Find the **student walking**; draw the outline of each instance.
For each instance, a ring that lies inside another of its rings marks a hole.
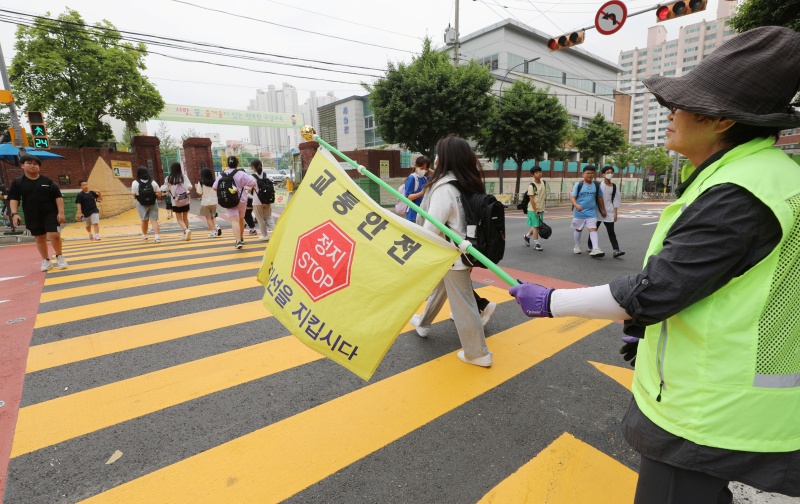
[[[466,232],[465,210],[461,201],[461,191],[467,194],[486,192],[479,170],[477,158],[467,142],[461,138],[450,136],[439,141],[436,148],[435,170],[420,207],[436,219],[463,236]],[[464,264],[460,256],[432,292],[421,315],[415,315],[410,322],[420,337],[427,337],[433,320],[442,308],[445,300],[449,301],[457,331],[463,348],[456,354],[463,362],[488,368],[492,365],[493,355],[488,349],[480,316],[473,292],[470,267]],[[442,234],[431,222],[423,221],[422,226],[438,235]]]
[[[573,218],[571,226],[574,232],[574,247],[573,251],[576,255],[581,253],[580,243],[581,233],[584,227],[588,229],[590,238],[594,244],[598,244],[597,232],[597,216],[598,210],[603,217],[605,212],[600,184],[594,181],[596,169],[594,165],[587,165],[583,170],[583,180],[576,183],[570,196],[573,207]],[[596,245],[590,252],[590,257],[604,257],[604,252]]]
[[[137,203],[137,211],[141,221],[142,239],[147,242],[148,223],[152,224],[156,244],[160,242],[157,198],[161,197],[162,193],[160,188],[156,182],[152,179],[147,169],[140,166],[137,170],[137,178],[132,182],[131,191]]]
[[[598,229],[601,224],[605,225],[613,250],[613,257],[618,258],[626,253],[620,250],[615,231],[615,224],[617,220],[621,197],[618,193],[616,184],[612,182],[614,175],[614,168],[609,165],[605,165],[602,170],[603,179],[601,183],[603,203],[605,210],[605,215],[598,218]],[[592,251],[593,245],[591,235],[588,241],[588,248]]]
[[[76,196],[75,202],[77,206],[76,220],[84,220],[86,230],[89,235],[89,240],[101,240],[99,232],[99,210],[96,201],[103,201],[100,192],[94,191],[90,191],[86,181],[81,180],[79,183],[81,190]]]
[[[47,241],[49,240],[56,255],[56,261],[59,268],[63,269],[69,266],[62,254],[62,243],[59,230],[60,224],[66,222],[63,197],[58,186],[48,177],[40,175],[41,161],[35,156],[24,154],[19,157],[19,163],[23,170],[23,174],[12,181],[8,195],[8,203],[13,226],[20,226],[21,219],[17,212],[21,201],[26,227],[35,240],[37,250],[42,258],[41,271],[49,271],[52,267]]]
[[[741,481],[762,491],[800,496],[800,331],[797,302],[800,297],[800,212],[800,172],[796,163],[774,145],[782,130],[800,127],[800,113],[790,106],[797,92],[800,63],[800,34],[786,28],[771,26],[749,30],[724,43],[689,73],[677,78],[652,75],[642,82],[669,113],[664,147],[686,156],[676,201],[664,209],[654,232],[640,274],[616,277],[605,285],[580,289],[554,289],[527,283],[512,287],[510,291],[528,317],[574,316],[625,321],[622,354],[636,366],[632,382],[633,398],[622,421],[623,435],[641,457],[634,504],[730,504],[733,500],[728,482]]]
[[[409,200],[418,206],[421,204],[429,178],[430,166],[430,162],[428,158],[424,156],[418,156],[415,161],[415,170],[406,180],[404,188],[404,192]],[[406,219],[416,223],[417,212],[409,207],[406,213]]]
[[[222,232],[221,228],[216,224],[217,202],[216,192],[212,187],[215,180],[213,172],[210,168],[202,168],[200,172],[200,179],[195,186],[196,190],[201,196],[201,206],[199,214],[206,220],[210,232],[209,237],[214,238],[221,236]]]
[[[270,233],[274,228],[271,206],[275,199],[275,194],[274,185],[263,170],[263,165],[260,159],[254,159],[251,164],[257,184],[253,191],[253,212],[261,234],[261,240],[265,241],[269,241],[270,237]]]
[[[526,246],[530,247],[530,238],[533,237],[534,241],[534,250],[539,251],[544,250],[539,242],[539,229],[543,220],[543,216],[545,209],[547,193],[547,185],[542,179],[542,171],[541,167],[535,166],[530,171],[534,179],[529,184],[527,192],[529,199],[527,211],[527,224],[530,228],[528,232],[523,236]]]
[[[183,174],[180,162],[173,162],[170,166],[170,173],[166,183],[161,190],[170,195],[177,222],[183,231],[181,238],[184,241],[190,241],[191,236],[191,232],[188,219],[190,206],[190,196],[189,191],[191,187],[191,183],[187,176]]]
[[[231,181],[231,190],[236,193],[233,195],[238,195],[239,203],[235,206],[226,209],[231,223],[235,241],[234,248],[241,249],[244,244],[243,238],[244,222],[244,215],[246,210],[247,194],[249,189],[255,187],[257,180],[243,171],[245,170],[238,169],[239,161],[236,156],[229,156],[227,159],[227,168],[215,181],[212,187],[216,191],[224,178]],[[217,191],[218,203],[222,204],[219,191]]]

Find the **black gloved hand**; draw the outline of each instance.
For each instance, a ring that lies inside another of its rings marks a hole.
[[[641,338],[634,336],[623,336],[622,340],[624,343],[619,352],[622,354],[625,361],[629,361],[631,366],[635,368],[635,364],[639,342]]]

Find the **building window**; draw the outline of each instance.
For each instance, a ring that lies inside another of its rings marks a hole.
[[[694,43],[699,41],[699,36],[694,36],[696,37],[687,38],[684,42],[685,44],[689,44]]]
[[[712,31],[717,29],[717,24],[715,23],[707,26],[707,30],[711,30]]]
[[[645,50],[643,50],[638,53],[638,54],[641,58],[641,56],[645,56],[647,55],[647,51]]]
[[[716,38],[716,33],[710,33],[706,35],[705,40],[712,40]]]
[[[710,43],[712,44],[707,44],[703,47],[707,50],[709,50],[715,48],[715,43]]]
[[[673,42],[668,44],[665,46],[666,49],[670,49],[678,47],[677,46],[677,42]]]
[[[652,49],[652,51],[654,54],[660,53],[663,50],[660,48],[656,48]]]
[[[647,64],[647,60],[639,60],[637,63],[638,66],[642,66]]]
[[[675,75],[676,74],[676,70],[668,70],[670,71],[666,71],[662,74],[665,76]]]
[[[686,72],[694,68],[697,65],[690,65],[692,66],[687,66],[682,68],[682,72]]]
[[[633,63],[634,62],[628,62],[626,63],[622,63],[620,66],[624,68],[631,67]]]
[[[651,68],[652,71],[656,71],[660,70],[661,66],[660,65],[656,65],[652,67]]]
[[[693,56],[683,58],[683,62],[685,63],[688,62],[695,61],[699,58],[698,57],[697,55]]]
[[[694,27],[687,29],[685,33],[688,34],[699,32],[701,28],[699,26],[695,26],[697,27]]]
[[[698,47],[689,47],[691,48],[686,48],[684,52],[685,53],[697,52],[698,51]]]
[[[498,54],[494,54],[483,58],[480,58],[476,60],[477,63],[490,69],[491,70],[497,70],[499,67],[499,63]]]
[[[656,62],[661,60],[661,57],[660,56],[656,56],[651,59],[651,62]]]
[[[642,67],[637,70],[637,74],[641,74],[645,72],[646,70],[646,68]]]
[[[677,56],[677,52],[673,52],[665,55],[665,58],[669,58]]]

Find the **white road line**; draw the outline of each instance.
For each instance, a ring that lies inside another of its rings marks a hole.
[[[0,281],[12,280],[13,279],[21,278],[23,276],[15,276],[13,277],[0,277]]]

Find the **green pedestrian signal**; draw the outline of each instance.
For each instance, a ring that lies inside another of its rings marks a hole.
[[[33,147],[37,149],[50,149],[50,143],[45,124],[45,121],[42,113],[38,111],[28,111],[27,113],[28,121],[30,125],[33,139]]]

